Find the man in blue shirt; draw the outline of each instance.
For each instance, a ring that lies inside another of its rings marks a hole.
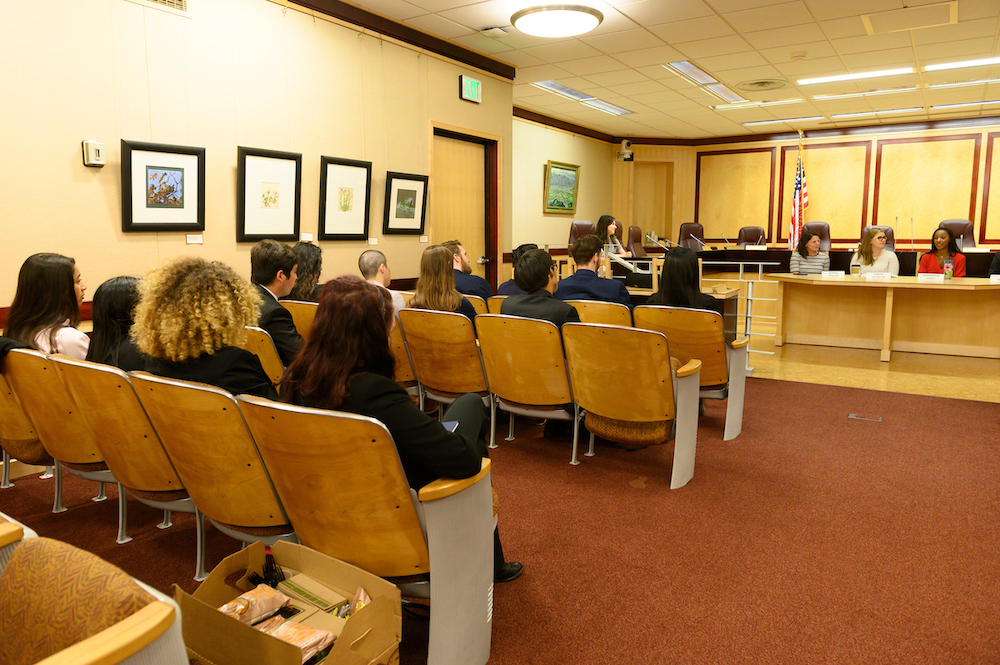
[[[570,253],[577,265],[577,271],[571,276],[561,280],[554,295],[561,300],[593,300],[620,303],[632,308],[628,292],[623,282],[611,279],[605,279],[598,276],[596,271],[601,259],[604,245],[596,235],[588,235],[577,239],[570,248]]]
[[[493,290],[485,279],[472,274],[472,269],[465,249],[458,240],[450,240],[441,244],[453,253],[453,265],[455,276],[456,289],[464,295],[472,295],[480,297],[486,300],[494,295]]]

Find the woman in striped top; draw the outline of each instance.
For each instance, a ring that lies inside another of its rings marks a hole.
[[[797,274],[817,274],[829,270],[830,258],[828,254],[819,253],[820,239],[816,233],[802,229],[797,249],[791,256],[790,263],[790,272]]]

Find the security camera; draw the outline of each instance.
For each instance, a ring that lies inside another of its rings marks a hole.
[[[623,139],[621,142],[621,148],[623,152],[627,152],[632,145],[632,142],[627,139]]]
[[[617,154],[618,161],[626,162],[633,161],[634,157],[633,153],[630,149],[632,142],[627,139],[623,139],[621,142],[621,151]]]

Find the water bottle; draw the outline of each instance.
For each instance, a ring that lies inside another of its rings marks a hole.
[[[950,279],[953,277],[954,269],[954,260],[950,258],[944,262],[944,271],[945,279]]]

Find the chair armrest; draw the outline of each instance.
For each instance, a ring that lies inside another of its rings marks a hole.
[[[700,370],[702,364],[700,360],[696,359],[691,359],[684,365],[675,371],[677,377],[681,378],[692,375]]]
[[[19,525],[7,521],[0,518],[0,547],[4,547],[10,544],[22,539],[24,534],[23,528]]]
[[[121,662],[143,649],[165,633],[175,619],[174,607],[161,601],[154,601],[125,619],[98,633],[39,662],[38,665],[108,665]]]
[[[742,348],[748,344],[750,340],[749,336],[744,336],[735,340],[729,346],[734,349]]]
[[[463,479],[439,479],[432,482],[420,489],[418,493],[418,498],[420,502],[430,501],[447,497],[455,494],[471,486],[489,474],[491,470],[491,461],[487,458],[483,458],[481,469],[476,475]]]

